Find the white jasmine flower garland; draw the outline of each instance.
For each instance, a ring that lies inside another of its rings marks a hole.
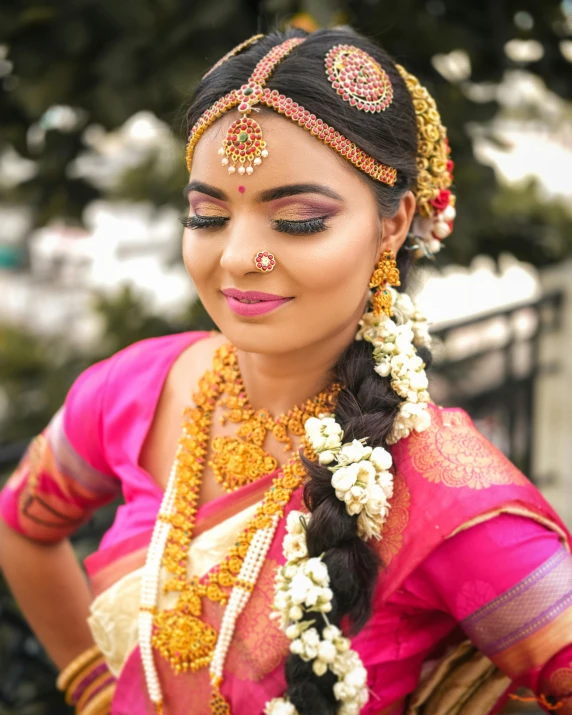
[[[351,649],[351,643],[336,626],[329,624],[326,614],[332,607],[333,593],[329,587],[329,576],[327,567],[320,558],[309,558],[306,550],[303,556],[299,543],[301,538],[305,539],[305,532],[311,516],[293,510],[287,517],[287,534],[283,542],[283,551],[287,562],[279,570],[276,578],[274,607],[282,628],[291,642],[290,651],[308,662],[312,661],[312,669],[317,676],[321,677],[329,670],[338,677],[333,689],[335,698],[340,702],[339,715],[358,715],[362,706],[368,701],[367,673],[357,653]],[[284,698],[275,698],[267,703],[264,713],[268,715],[298,715],[295,706]],[[333,418],[326,416],[311,426],[316,441],[326,452],[326,430],[332,430]],[[356,440],[345,453],[354,457],[366,454],[373,457],[373,451]],[[321,613],[326,625],[321,634],[315,626],[316,620],[302,620],[310,612]],[[329,436],[336,433],[339,437],[340,446],[334,449],[341,453],[342,430],[334,430]],[[328,447],[335,447],[331,440]]]
[[[305,533],[310,517],[294,510],[287,518],[287,534],[282,542],[286,563],[279,570],[276,578],[274,607],[282,628],[291,641],[290,651],[311,664],[315,675],[322,676],[329,670],[338,677],[332,691],[340,704],[338,715],[357,715],[368,700],[367,673],[358,654],[336,626],[329,624],[326,613],[331,612],[333,593],[330,587],[328,569],[320,558],[309,558]],[[374,347],[375,370],[381,377],[390,377],[391,388],[404,400],[400,407],[387,443],[392,444],[409,435],[412,430],[423,431],[430,425],[428,383],[422,359],[417,355],[415,347],[430,344],[427,321],[415,307],[410,297],[388,286],[392,296],[393,317],[366,312],[362,317],[356,339],[369,341]],[[382,527],[388,515],[393,492],[392,456],[385,448],[368,446],[365,439],[343,443],[343,431],[333,415],[324,414],[317,418],[309,418],[305,424],[306,435],[320,463],[332,472],[332,485],[338,499],[344,502],[348,515],[357,515],[357,532],[361,539],[381,538]],[[268,715],[298,715],[296,707],[285,698],[275,698],[267,703],[264,713]],[[326,626],[320,633],[313,620],[303,620],[312,612],[324,619]]]
[[[364,444],[364,440],[354,440],[350,443],[342,444],[343,432],[331,415],[323,415],[319,418],[310,418],[305,422],[306,434],[321,464],[328,466],[333,475],[331,482],[337,497],[344,502],[348,515],[358,515],[358,536],[365,540],[372,538],[380,539],[383,524],[389,513],[389,500],[393,494],[393,476],[390,471],[392,464],[392,458],[389,452],[381,447],[372,448]],[[338,446],[334,446],[332,442],[327,447],[323,435],[326,430],[332,430],[332,423],[337,425],[336,437]]]
[[[392,431],[387,440],[388,444],[393,444],[410,434],[412,430],[419,432],[426,430],[430,424],[428,381],[425,371],[425,364],[416,352],[416,346],[430,346],[430,340],[427,321],[416,308],[408,294],[397,292],[393,287],[386,287],[392,295],[393,317],[382,315],[377,317],[371,312],[366,312],[360,321],[356,339],[370,342],[374,349],[373,353],[376,364],[375,370],[381,377],[390,377],[390,386],[404,401],[400,406]]]

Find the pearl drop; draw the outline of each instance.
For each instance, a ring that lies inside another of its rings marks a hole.
[[[240,166],[238,169],[238,173],[241,175],[244,175],[246,170],[244,166]]]
[[[253,164],[257,166],[259,165],[263,162],[262,161],[260,157],[256,157],[254,160]]]
[[[224,148],[222,147],[221,146],[218,150],[218,154],[219,156],[223,156],[224,154]]]
[[[248,166],[247,168],[246,166],[246,172],[249,176],[250,175],[252,174],[254,170],[252,166]]]
[[[234,166],[229,166],[228,169],[228,173],[231,174],[235,173],[236,170]]]
[[[443,211],[442,216],[445,221],[451,221],[455,219],[456,215],[456,211],[454,207],[450,205]]]
[[[223,166],[227,166],[229,162],[228,157],[227,159],[226,157],[222,159],[221,163]]]
[[[450,235],[451,231],[448,224],[439,220],[433,227],[433,232],[439,239],[445,238]]]
[[[261,152],[261,156],[265,158],[268,156],[268,151],[265,149],[264,148]]]

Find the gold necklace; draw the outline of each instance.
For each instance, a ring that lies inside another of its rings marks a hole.
[[[292,494],[302,483],[305,472],[298,454],[292,456],[276,476],[258,508],[223,561],[202,580],[194,576],[187,580],[187,558],[190,547],[214,410],[222,395],[228,394],[228,357],[235,351],[230,346],[224,346],[215,352],[212,370],[205,373],[199,381],[199,388],[193,399],[196,406],[185,408],[182,433],[178,445],[175,477],[176,483],[173,513],[160,517],[172,525],[163,554],[162,564],[172,576],[163,586],[163,592],[178,592],[177,602],[171,610],[154,610],[152,645],[170,664],[176,673],[198,670],[210,664],[218,634],[215,629],[201,619],[203,598],[225,605],[253,537],[258,529],[268,528],[273,515],[281,515]],[[308,458],[316,457],[304,437],[302,443]],[[316,403],[316,410],[323,411],[324,400]],[[333,408],[333,398],[327,402]]]
[[[309,417],[332,411],[341,387],[336,383],[301,405],[273,418],[267,409],[254,410],[249,402],[239,368],[235,346],[225,346],[219,354],[220,363],[221,394],[217,404],[226,410],[220,421],[223,425],[228,421],[239,424],[236,435],[216,437],[213,441],[213,455],[209,464],[218,482],[228,491],[233,491],[277,469],[279,462],[262,448],[267,435],[270,431],[278,441],[285,444],[284,452],[292,452],[292,440],[290,435],[305,436],[304,425]]]

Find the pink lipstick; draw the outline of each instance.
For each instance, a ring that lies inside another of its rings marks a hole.
[[[233,312],[244,317],[255,317],[265,314],[274,310],[293,298],[286,297],[255,291],[248,291],[244,292],[234,288],[222,289],[228,305]]]

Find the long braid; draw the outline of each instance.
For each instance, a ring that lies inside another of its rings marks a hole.
[[[371,615],[373,594],[381,564],[375,549],[357,536],[357,516],[348,515],[344,503],[338,499],[331,484],[332,474],[326,466],[303,459],[309,478],[305,486],[304,500],[312,516],[307,529],[306,538],[309,557],[323,556],[323,561],[327,565],[333,597],[333,609],[328,615],[328,622],[338,626],[344,617],[349,618],[351,633],[355,634],[365,625]],[[344,352],[335,367],[336,379],[344,386],[339,395],[335,413],[336,420],[344,430],[344,441],[367,438],[367,445],[386,447],[401,400],[389,384],[389,378],[381,378],[374,371],[372,348],[366,341],[354,341]],[[312,671],[312,662],[306,662],[296,655],[288,655],[285,670],[288,688],[285,694],[301,715],[335,715],[339,705],[331,690],[337,678],[328,670],[324,676],[318,676]],[[402,279],[401,291],[405,290],[410,254],[403,249],[397,256]],[[310,613],[308,617],[316,621],[314,625],[320,632],[325,626],[324,620]],[[421,355],[428,366],[431,359],[429,351],[423,350]]]

